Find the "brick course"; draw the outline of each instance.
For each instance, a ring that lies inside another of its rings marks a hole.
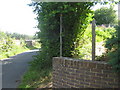
[[[116,73],[112,71],[112,67],[105,62],[96,61],[86,60],[81,60],[75,59],[64,57],[54,57],[53,60],[53,88],[120,88],[120,79],[118,73]]]

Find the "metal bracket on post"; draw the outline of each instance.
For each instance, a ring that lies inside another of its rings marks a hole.
[[[96,47],[95,43],[96,39],[95,30],[95,20],[93,20],[92,23],[92,59],[94,62],[95,58],[95,45]]]
[[[60,57],[62,57],[62,14],[60,14]]]

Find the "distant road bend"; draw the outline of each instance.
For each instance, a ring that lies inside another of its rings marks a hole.
[[[2,84],[2,88],[17,88],[17,87],[20,83],[21,79],[23,75],[26,71],[27,70],[29,65],[28,62],[29,62],[33,60],[33,56],[32,58],[33,55],[37,55],[37,51],[39,51],[37,48],[36,50],[32,50],[25,52],[22,53],[11,57],[7,59],[4,59],[2,62],[2,74],[1,73],[0,75],[2,75]]]

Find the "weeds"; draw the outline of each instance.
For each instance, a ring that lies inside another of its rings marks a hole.
[[[43,69],[39,71],[40,70],[36,70],[34,69],[33,71],[33,67],[30,67],[29,69],[24,75],[22,79],[22,83],[20,84],[18,88],[42,88],[42,86],[44,86],[52,81],[51,80],[52,74],[51,76],[52,69],[51,68],[45,69]]]

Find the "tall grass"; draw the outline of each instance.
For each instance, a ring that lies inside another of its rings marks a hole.
[[[0,60],[3,59],[10,58],[8,57],[13,56],[23,52],[29,50],[28,48],[20,47],[16,47],[16,48],[8,52],[4,52],[0,54]]]
[[[22,79],[22,83],[17,87],[20,88],[43,88],[43,86],[45,86],[50,87],[46,85],[49,84],[51,82],[52,76],[52,69],[51,68],[39,70],[37,70],[32,67],[29,68],[29,69],[24,75]]]

